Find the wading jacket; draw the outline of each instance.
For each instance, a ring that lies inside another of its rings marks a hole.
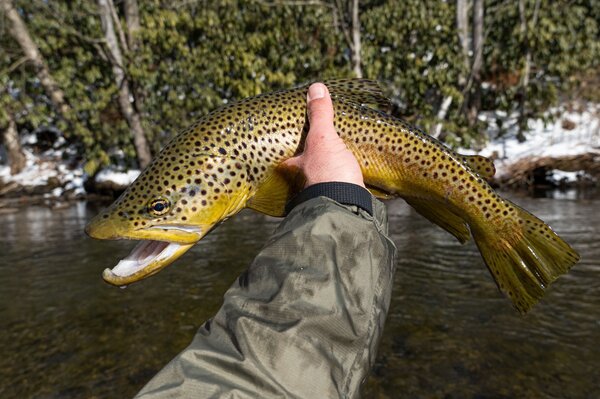
[[[384,205],[370,196],[364,188],[346,183],[323,183],[308,188],[298,195],[287,208],[292,208],[245,273],[238,278],[224,296],[224,302],[217,314],[200,328],[190,345],[161,370],[142,390],[136,398],[354,398],[360,396],[360,388],[374,362],[389,305],[395,267],[396,248],[388,236],[387,214]]]

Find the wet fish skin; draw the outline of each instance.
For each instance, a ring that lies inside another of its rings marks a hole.
[[[379,197],[402,197],[422,215],[451,233],[462,243],[473,236],[499,288],[509,296],[519,311],[526,312],[543,294],[545,287],[578,261],[578,254],[543,222],[495,193],[482,177],[493,175],[493,163],[482,157],[468,157],[458,154],[423,132],[398,119],[364,105],[374,105],[384,109],[389,103],[375,82],[364,80],[338,80],[327,82],[335,108],[335,128],[359,162],[368,188]],[[174,138],[113,205],[94,219],[87,227],[88,234],[96,238],[124,238],[175,242],[189,248],[219,223],[246,207],[275,216],[283,216],[285,204],[302,185],[302,178],[297,171],[282,166],[281,162],[301,152],[307,128],[305,103],[307,86],[271,93],[228,105],[202,118]],[[127,284],[145,277],[145,268],[131,276],[104,276],[110,284]],[[172,262],[174,258],[148,266],[153,274]],[[168,211],[152,209],[153,200],[168,204]]]

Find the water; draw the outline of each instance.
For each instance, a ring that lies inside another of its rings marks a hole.
[[[100,272],[128,254],[134,243],[89,240],[82,233],[86,221],[99,210],[98,205],[80,203],[64,209],[29,207],[0,217],[0,398],[108,398],[133,396],[149,378],[189,343],[197,328],[219,308],[224,292],[247,266],[279,221],[246,210],[221,226],[177,262],[150,279],[120,290],[102,282]],[[600,338],[600,196],[559,195],[554,198],[519,198],[512,194],[512,199],[544,219],[582,254],[581,263],[553,285],[543,301],[526,317],[521,317],[497,291],[473,243],[461,247],[453,238],[417,215],[400,200],[389,203],[391,234],[400,251],[392,304],[376,362],[365,389],[365,398],[594,398],[599,396]]]

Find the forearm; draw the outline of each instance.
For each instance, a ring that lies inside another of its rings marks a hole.
[[[140,393],[140,397],[299,397],[303,398],[326,397],[355,397],[374,360],[389,304],[395,264],[395,247],[387,235],[387,217],[383,203],[373,201],[374,218],[357,206],[344,206],[330,199],[319,197],[300,204],[290,212],[245,273],[232,286],[225,295],[223,305],[215,317],[200,328],[192,343],[157,375]]]

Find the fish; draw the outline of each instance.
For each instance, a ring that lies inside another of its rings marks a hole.
[[[98,239],[127,239],[140,241],[128,256],[103,272],[103,280],[112,285],[125,286],[157,273],[180,257],[214,228],[244,208],[279,217],[285,216],[285,205],[303,188],[304,179],[300,171],[288,166],[284,161],[301,153],[309,126],[306,114],[306,96],[308,85],[267,93],[228,104],[202,117],[171,140],[114,203],[91,220],[84,229],[90,237]],[[419,214],[451,234],[462,244],[473,238],[498,288],[508,297],[519,312],[526,313],[543,295],[548,285],[570,269],[579,259],[579,255],[543,221],[497,193],[487,182],[495,173],[493,161],[480,155],[461,155],[423,131],[388,113],[390,102],[376,81],[361,79],[339,79],[326,81],[334,106],[336,131],[359,161],[366,186],[375,197],[383,199],[402,197]]]

